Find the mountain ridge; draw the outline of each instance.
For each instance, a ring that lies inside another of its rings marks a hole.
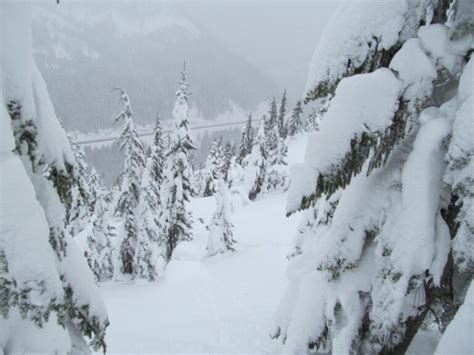
[[[174,94],[183,62],[188,58],[193,58],[193,62],[187,62],[187,69],[192,92],[191,103],[193,115],[202,119],[212,120],[236,105],[247,111],[253,111],[258,104],[267,99],[269,95],[279,93],[276,84],[258,69],[225,47],[209,33],[200,28],[168,6],[160,7],[155,4],[142,4],[132,10],[128,7],[98,5],[70,4],[62,7],[42,6],[34,10],[33,37],[36,59],[46,81],[58,115],[63,121],[67,129],[89,132],[110,127],[114,116],[119,109],[117,98],[111,91],[116,86],[122,86],[130,94],[137,124],[150,124],[155,118],[158,110],[164,119],[169,119],[174,101]],[[143,21],[137,21],[143,17],[143,12],[148,13]],[[64,82],[72,83],[65,87]]]

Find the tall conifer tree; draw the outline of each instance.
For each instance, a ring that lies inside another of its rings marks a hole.
[[[280,108],[278,114],[278,125],[279,137],[284,139],[287,137],[288,133],[288,123],[286,122],[286,118],[287,104],[286,89],[283,94],[282,99],[280,104]]]
[[[252,125],[252,116],[253,115],[249,114],[248,119],[244,128],[241,135],[241,138],[239,146],[239,150],[237,160],[238,164],[242,164],[242,162],[247,155],[251,153],[253,145],[254,135],[254,133]]]
[[[189,84],[186,77],[186,67],[184,66],[181,76],[181,80],[179,84],[179,88],[176,94],[177,98],[173,109],[174,125],[172,133],[170,137],[170,146],[166,161],[166,174],[162,190],[164,203],[163,210],[164,211],[162,220],[166,241],[166,261],[170,260],[173,252],[179,242],[192,240],[192,229],[193,220],[189,204],[191,197],[196,193],[193,185],[194,177],[192,166],[190,162],[190,154],[195,148],[190,132],[189,125],[189,113],[188,102],[190,94],[189,89]]]
[[[229,189],[226,182],[223,179],[219,179],[217,191],[215,195],[216,201],[216,208],[209,226],[209,234],[207,248],[207,255],[212,256],[221,253],[235,251],[235,246],[236,242],[233,236],[233,226],[230,220],[231,209]]]
[[[288,135],[292,137],[293,136],[297,135],[298,133],[302,132],[303,128],[302,115],[303,111],[302,104],[301,100],[298,100],[291,114],[288,129]]]
[[[121,185],[120,194],[115,213],[123,219],[122,233],[118,256],[121,272],[134,278],[137,273],[135,265],[135,256],[138,238],[137,218],[136,214],[140,199],[141,179],[145,163],[145,153],[141,142],[135,129],[133,119],[133,115],[129,98],[125,91],[118,89],[120,96],[120,102],[122,105],[123,109],[115,118],[115,122],[124,120],[123,131],[119,140],[120,149],[124,151],[125,155],[124,169],[121,175]]]

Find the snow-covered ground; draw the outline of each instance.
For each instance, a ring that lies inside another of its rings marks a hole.
[[[272,353],[278,351],[278,343],[270,341],[269,334],[272,330],[273,316],[286,286],[286,256],[297,227],[299,216],[285,217],[286,194],[276,193],[239,208],[233,213],[234,235],[238,243],[236,252],[204,258],[207,235],[206,226],[214,210],[214,198],[202,198],[192,201],[195,223],[195,240],[189,245],[178,247],[163,277],[154,283],[121,283],[113,282],[102,285],[101,289],[109,314],[111,325],[106,336],[109,353],[217,353]],[[303,158],[306,140],[302,137],[289,144],[289,164]]]

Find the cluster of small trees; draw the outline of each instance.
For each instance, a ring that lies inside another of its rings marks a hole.
[[[193,219],[189,204],[196,191],[195,176],[191,162],[191,153],[195,148],[190,132],[188,103],[189,87],[184,68],[173,111],[174,122],[170,135],[165,138],[159,116],[157,116],[151,144],[147,148],[141,141],[134,126],[132,109],[129,97],[124,90],[117,88],[122,109],[114,121],[124,123],[118,146],[125,153],[124,166],[117,185],[109,191],[94,169],[88,174],[82,150],[76,145],[74,151],[79,168],[77,193],[74,189],[68,209],[68,226],[82,243],[86,258],[97,280],[102,281],[126,277],[131,279],[140,278],[152,281],[164,270],[178,244],[193,239]],[[228,143],[224,148],[221,143],[214,143],[208,159],[208,167],[204,188],[206,197],[217,193],[217,209],[210,226],[208,255],[235,249],[229,219],[230,203],[228,192],[230,177],[229,171],[234,164],[235,148]]]
[[[173,252],[179,242],[192,240],[192,216],[189,207],[190,198],[194,195],[193,178],[193,170],[190,161],[190,152],[195,148],[189,131],[188,112],[189,86],[184,68],[177,93],[177,98],[173,111],[174,125],[166,145],[159,115],[157,116],[151,144],[147,149],[140,139],[134,126],[133,113],[129,97],[124,90],[117,88],[122,110],[115,118],[115,122],[123,122],[123,129],[119,141],[120,148],[125,154],[124,166],[117,186],[108,192],[98,174],[93,171],[88,178],[82,180],[89,180],[88,189],[92,194],[82,199],[89,202],[89,218],[81,218],[88,223],[80,235],[89,265],[99,281],[128,277],[132,279],[141,278],[153,281],[170,260]],[[78,215],[76,202],[71,208],[72,214]],[[88,176],[87,172],[83,168],[83,176]],[[75,157],[82,162],[80,154]]]
[[[230,143],[223,144],[222,140],[214,141],[210,148],[205,168],[196,172],[196,178],[199,195],[206,197],[215,194],[218,182],[222,179],[227,182],[232,191],[238,191],[251,200],[255,200],[260,193],[284,189],[288,186],[287,151],[287,140],[303,132],[318,131],[318,122],[322,112],[314,108],[305,121],[303,114],[302,102],[299,100],[289,116],[287,112],[287,99],[285,90],[279,105],[274,97],[270,105],[269,112],[261,118],[259,127],[256,131],[253,126],[253,118],[250,114],[241,134],[241,138],[238,148]],[[240,185],[245,185],[240,190],[236,187]]]

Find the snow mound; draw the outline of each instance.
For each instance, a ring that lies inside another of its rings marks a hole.
[[[200,261],[202,258],[204,253],[200,246],[195,243],[191,242],[183,241],[178,244],[174,250],[172,256],[172,260],[187,261]]]
[[[398,107],[399,98],[402,88],[402,84],[389,69],[382,68],[372,73],[357,75],[343,79],[338,86],[330,107],[320,125],[320,131],[309,139],[304,162],[321,172],[327,172],[335,162],[339,161],[350,148],[351,139],[365,131],[369,130],[373,132],[382,131],[392,123],[392,119]]]
[[[472,38],[464,37],[454,42],[450,41],[447,27],[441,24],[434,24],[432,25],[419,27],[418,36],[424,49],[429,53],[431,57],[436,63],[438,67],[442,66],[449,70],[452,73],[459,72],[462,66],[463,60],[462,55],[471,47]]]
[[[390,64],[390,68],[398,73],[399,77],[408,87],[404,94],[404,98],[411,100],[415,98],[419,100],[423,100],[429,97],[432,92],[432,83],[437,77],[437,73],[436,69],[429,58],[426,55],[420,46],[420,39],[417,38],[408,40],[397,53],[392,60]]]
[[[317,171],[310,166],[306,164],[302,163],[298,163],[291,166],[290,171],[292,179],[291,183],[289,187],[286,208],[287,213],[297,210],[299,207],[303,198],[308,197],[313,193],[315,188],[315,184],[317,180]]]

